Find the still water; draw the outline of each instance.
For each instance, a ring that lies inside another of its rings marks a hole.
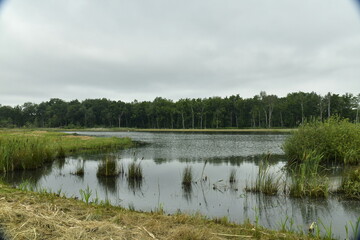
[[[290,198],[286,196],[267,196],[260,194],[246,193],[243,188],[255,181],[259,164],[263,158],[264,154],[272,154],[270,172],[281,176],[285,176],[283,168],[287,162],[281,147],[287,135],[271,134],[201,134],[179,133],[91,132],[79,132],[76,134],[109,137],[129,137],[136,141],[148,143],[140,147],[120,151],[112,154],[116,157],[118,164],[124,166],[126,172],[128,164],[135,161],[141,164],[143,171],[143,180],[134,184],[128,182],[126,176],[114,178],[102,178],[96,176],[98,165],[106,154],[85,154],[66,158],[65,161],[57,161],[48,166],[35,171],[19,172],[6,176],[6,180],[12,184],[16,185],[26,180],[36,185],[38,189],[44,188],[56,192],[60,191],[70,197],[81,197],[79,191],[88,187],[92,190],[92,200],[96,197],[102,200],[107,200],[116,205],[142,211],[152,211],[161,209],[170,214],[180,211],[192,214],[200,213],[211,218],[217,218],[226,217],[233,222],[242,223],[248,219],[253,223],[258,219],[260,225],[275,229],[280,229],[282,223],[286,222],[289,229],[307,231],[308,226],[314,221],[321,222],[320,227],[324,233],[326,228],[331,228],[335,238],[346,238],[345,225],[348,224],[351,233],[350,220],[354,225],[360,215],[360,205],[358,201],[342,200],[336,197],[331,197],[327,199]],[[191,166],[193,170],[193,185],[187,189],[182,186],[182,172],[186,166]],[[339,181],[339,169],[334,169],[329,176],[335,184]],[[232,184],[228,183],[231,169],[236,169],[236,182]],[[83,167],[85,171],[84,176],[77,176],[73,174],[78,167]]]

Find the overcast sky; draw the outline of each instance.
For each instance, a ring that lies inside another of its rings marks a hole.
[[[15,105],[30,102],[38,103],[54,98],[68,100],[92,98],[105,98],[130,102],[136,99],[140,101],[151,100],[158,96],[175,100],[182,98],[203,98],[215,96],[223,97],[238,94],[245,98],[252,97],[262,91],[280,96],[293,92],[302,91],[323,94],[330,92],[342,94],[347,93],[360,94],[360,10],[353,0],[60,0],[0,0],[0,105]]]

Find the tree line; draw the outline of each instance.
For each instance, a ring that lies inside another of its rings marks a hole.
[[[49,127],[53,128],[60,127],[76,128],[89,127],[100,127],[174,129],[238,128],[293,128],[306,121],[313,119],[325,119],[333,115],[349,119],[353,122],[359,123],[360,94],[354,95],[349,93],[342,95],[330,93],[324,96],[315,93],[295,92],[283,97],[268,94],[263,91],[251,98],[243,98],[238,95],[223,98],[219,97],[184,99],[176,101],[159,97],[151,101],[135,101],[128,103],[121,101],[115,101],[107,99],[93,99],[65,101],[57,98],[38,104],[29,102],[13,107],[0,105],[0,127]]]

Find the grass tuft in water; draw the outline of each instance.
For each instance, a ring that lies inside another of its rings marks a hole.
[[[255,183],[254,183],[250,186],[249,187],[246,183],[245,191],[249,192],[262,193],[268,195],[276,195],[278,192],[280,188],[281,184],[281,177],[276,174],[269,171],[270,169],[269,158],[270,160],[270,155],[267,155],[264,160],[260,162],[257,176]]]
[[[184,169],[182,177],[182,184],[185,186],[191,186],[193,178],[192,169],[192,167],[190,166],[186,166]]]
[[[343,177],[342,182],[340,187],[339,192],[345,195],[346,198],[355,199],[356,199],[360,200],[360,167],[358,167],[356,168],[351,170]]]
[[[84,167],[82,166],[78,166],[75,171],[76,172],[71,173],[74,175],[81,177],[83,177],[85,172],[84,171]]]
[[[128,180],[130,180],[141,181],[143,178],[143,171],[141,166],[141,162],[137,163],[138,162],[134,161],[133,162],[129,164],[128,169],[128,175],[127,173]]]
[[[230,170],[229,180],[230,184],[231,184],[236,182],[236,168],[235,170],[234,168]]]
[[[313,197],[327,197],[329,193],[329,187],[330,187],[328,178],[323,174],[321,174],[322,171],[320,163],[323,156],[315,151],[310,151],[312,152],[304,153],[300,164],[293,163],[292,165],[288,166],[291,177],[291,182],[289,188],[290,196],[297,197],[306,197],[304,196]]]
[[[120,174],[120,170],[119,172],[117,165],[116,157],[111,155],[106,155],[100,164],[99,164],[97,172],[97,176],[108,177],[115,177],[119,175]]]

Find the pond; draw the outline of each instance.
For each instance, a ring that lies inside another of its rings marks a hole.
[[[287,162],[281,147],[287,136],[283,134],[241,134],[167,133],[127,132],[77,132],[77,134],[107,137],[129,137],[136,141],[148,143],[139,147],[120,151],[112,154],[120,166],[126,170],[128,165],[133,162],[139,163],[143,171],[143,180],[136,182],[128,181],[126,175],[113,178],[96,177],[98,165],[104,157],[106,153],[76,155],[54,162],[50,165],[35,171],[18,172],[6,175],[5,180],[11,184],[18,185],[22,182],[27,181],[33,183],[39,189],[48,189],[55,193],[60,191],[68,196],[81,198],[79,191],[88,188],[92,191],[90,201],[97,199],[110,201],[111,204],[142,211],[155,211],[162,208],[167,214],[182,212],[193,214],[199,213],[210,218],[219,218],[226,217],[231,221],[239,223],[249,220],[253,223],[257,221],[262,226],[274,229],[280,229],[282,224],[286,223],[288,229],[307,231],[308,227],[313,221],[317,221],[324,233],[331,228],[334,237],[346,238],[345,224],[348,224],[351,233],[350,221],[354,225],[360,215],[360,205],[358,201],[342,200],[333,196],[327,199],[291,198],[285,195],[273,196],[245,192],[244,188],[255,181],[260,163],[263,159],[265,154],[271,154],[270,163],[270,171],[279,176],[285,176],[283,168]],[[186,166],[191,166],[193,173],[193,182],[190,187],[183,187],[182,182],[182,174]],[[341,169],[335,168],[328,173],[333,184],[338,184],[341,174]],[[236,183],[229,183],[230,171],[236,171]],[[85,175],[79,176],[72,174],[80,167],[84,168]]]

